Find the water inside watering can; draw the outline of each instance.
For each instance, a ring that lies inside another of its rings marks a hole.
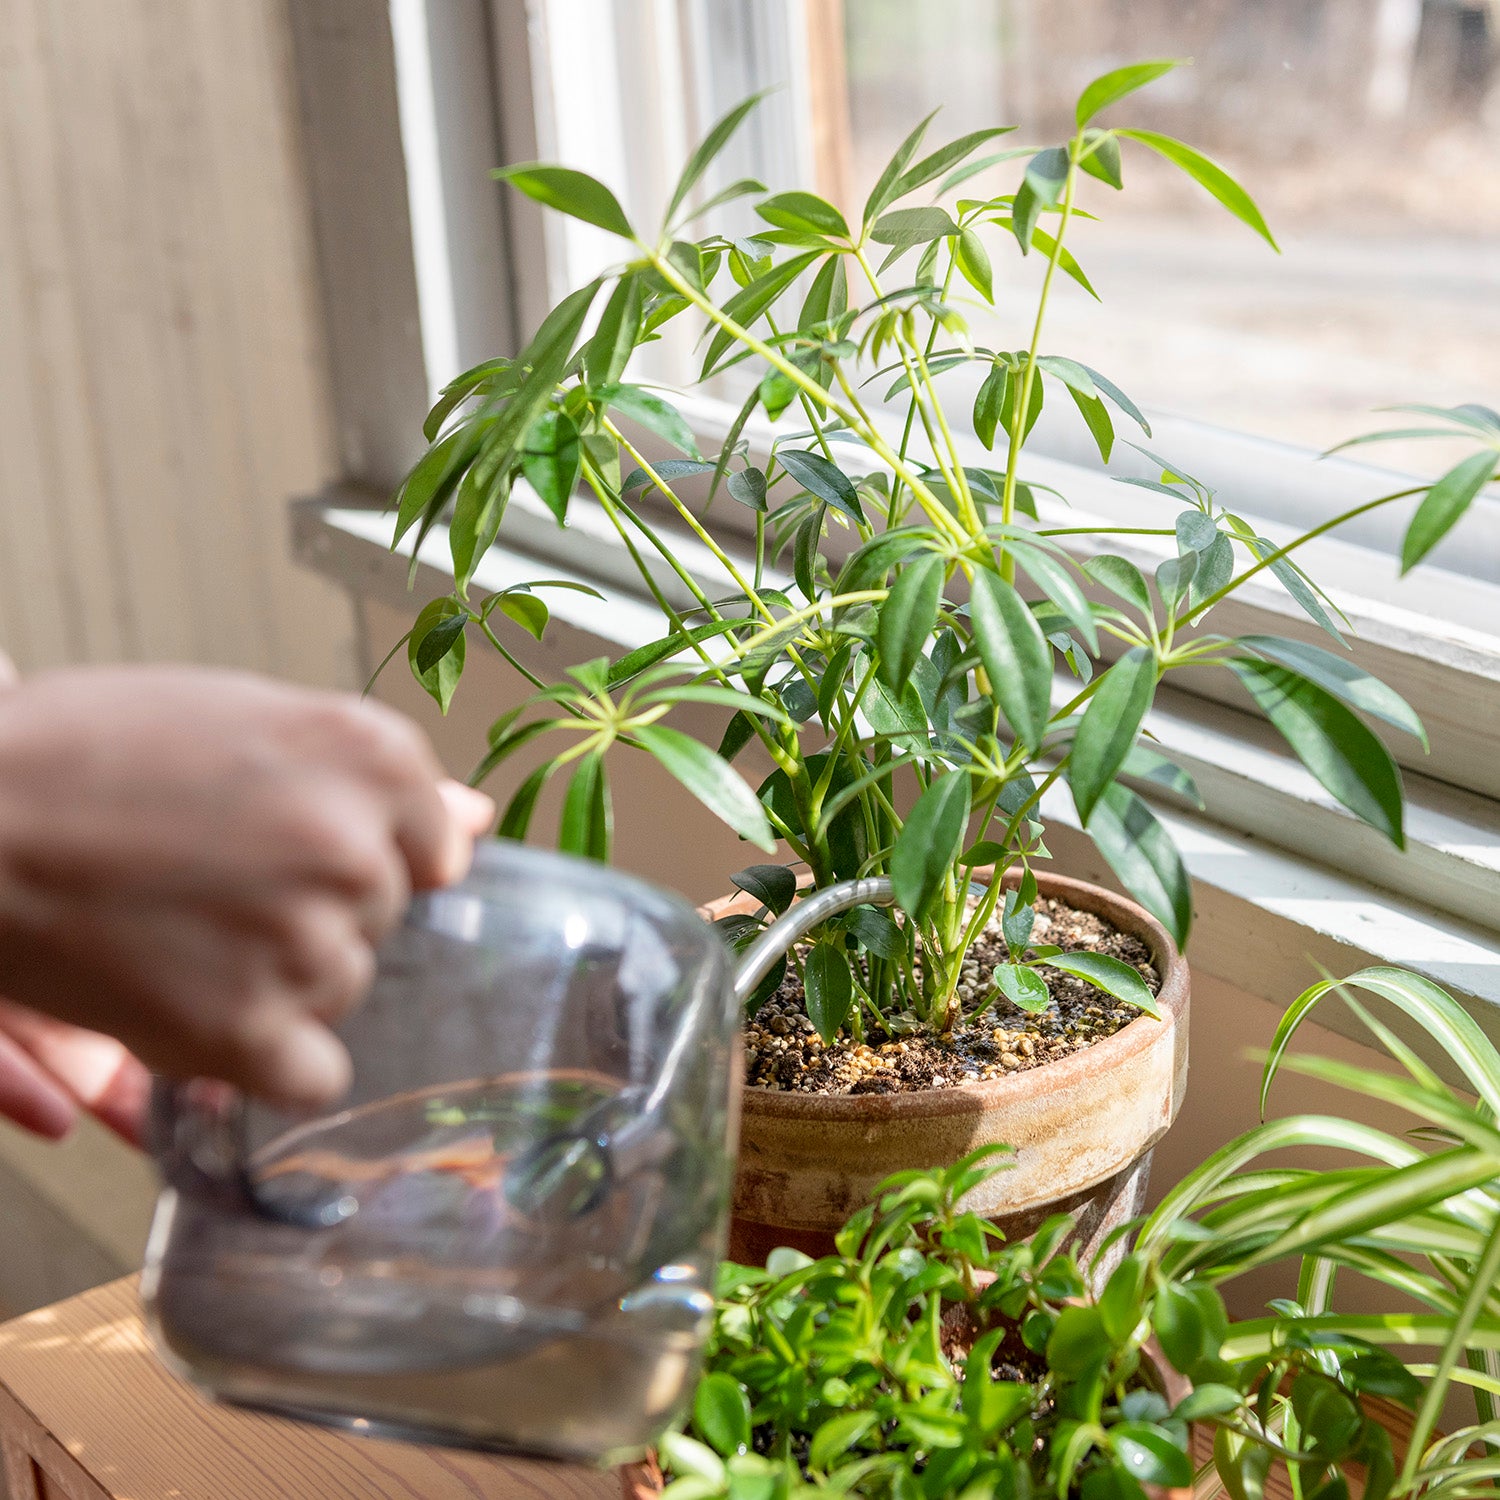
[[[248,1241],[219,1204],[210,1214],[183,1193],[174,1207],[168,1266],[155,1312],[163,1339],[182,1361],[223,1391],[282,1410],[332,1412],[381,1424],[386,1412],[405,1430],[435,1429],[536,1451],[598,1454],[669,1418],[689,1387],[711,1294],[719,1191],[711,1164],[686,1147],[609,1182],[584,1213],[527,1214],[507,1190],[507,1177],[540,1140],[563,1138],[620,1092],[618,1083],[589,1072],[549,1072],[467,1082],[406,1094],[283,1134],[252,1157],[252,1192],[262,1203],[255,1237]],[[268,1222],[262,1210],[280,1205],[288,1221]]]

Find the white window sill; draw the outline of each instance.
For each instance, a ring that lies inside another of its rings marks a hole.
[[[1492,802],[1408,775],[1408,852],[1404,857],[1338,807],[1252,717],[1167,689],[1148,723],[1165,750],[1196,777],[1209,812],[1151,800],[1176,840],[1195,882],[1197,917],[1190,955],[1194,965],[1282,1008],[1315,978],[1318,963],[1338,975],[1375,962],[1399,965],[1431,978],[1458,996],[1500,1041],[1500,816]],[[656,607],[625,586],[619,549],[597,518],[581,513],[564,533],[540,515],[543,556],[496,546],[480,562],[473,587],[482,594],[544,575],[570,578],[602,589],[604,600],[563,590],[549,593],[555,628],[580,634],[579,654],[626,651],[663,634]],[[357,492],[299,504],[294,511],[294,547],[300,560],[360,595],[415,613],[416,603],[452,587],[446,530],[436,525],[422,544],[416,590],[406,589],[410,543],[394,555],[386,548],[392,520]],[[1050,849],[1068,873],[1113,884],[1064,793],[1046,799]],[[682,560],[706,580],[720,571],[706,550],[688,543]],[[1339,1007],[1329,1007],[1320,1019],[1342,1031]]]

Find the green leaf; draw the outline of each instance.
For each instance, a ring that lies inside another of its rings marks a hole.
[[[1384,833],[1399,848],[1404,847],[1402,786],[1398,769],[1382,742],[1346,707],[1322,687],[1297,672],[1278,665],[1241,658],[1228,664],[1264,713],[1311,773],[1335,798],[1364,821]]]
[[[453,518],[449,526],[449,545],[454,567],[455,587],[465,596],[476,565],[496,539],[507,507],[512,485],[511,472],[502,472],[486,490],[478,484],[475,469],[471,467],[460,482],[455,501]]]
[[[1208,1285],[1167,1283],[1159,1288],[1152,1310],[1152,1324],[1163,1351],[1176,1369],[1190,1376],[1204,1362],[1217,1359],[1229,1326],[1222,1298]]]
[[[1192,921],[1192,897],[1190,877],[1174,842],[1148,805],[1133,791],[1117,782],[1107,787],[1093,810],[1087,829],[1094,843],[1127,890],[1168,929],[1179,948],[1185,948]]]
[[[574,342],[585,321],[602,281],[596,280],[567,296],[549,313],[524,351],[517,357],[517,366],[529,371],[486,440],[478,465],[481,471],[498,470],[538,414],[549,405],[557,385],[571,361]]]
[[[1118,139],[1111,131],[1090,130],[1085,133],[1085,151],[1079,155],[1080,169],[1120,191],[1123,187],[1121,154]]]
[[[1313,588],[1288,557],[1282,556],[1267,564],[1269,570],[1310,618],[1342,645],[1344,641],[1338,627]],[[1261,561],[1274,556],[1279,549],[1265,538],[1257,537],[1241,519],[1231,518],[1238,523],[1236,531],[1250,551]]]
[[[894,845],[889,867],[899,905],[914,919],[922,918],[962,847],[970,809],[970,778],[962,772],[951,772],[933,780],[913,806]]]
[[[994,299],[993,274],[990,257],[979,235],[971,228],[965,227],[960,234],[956,250],[956,261],[959,271],[976,291],[988,302],[992,304]]]
[[[1135,140],[1167,159],[1196,181],[1230,212],[1249,226],[1275,249],[1279,248],[1254,201],[1230,174],[1207,157],[1179,140],[1153,131],[1121,128],[1116,132],[1119,136]]]
[[[838,467],[821,455],[809,451],[778,449],[775,458],[789,474],[808,491],[861,524],[864,519],[853,482]]]
[[[1357,972],[1342,983],[1344,988],[1361,988],[1392,1003],[1412,1019],[1453,1060],[1471,1092],[1479,1096],[1492,1114],[1500,1112],[1500,1056],[1476,1021],[1440,986],[1414,973],[1388,966],[1375,966]],[[1260,1105],[1264,1112],[1269,1087],[1292,1036],[1317,1003],[1341,988],[1335,981],[1326,981],[1310,987],[1289,1007],[1278,1026],[1267,1057]]]
[[[816,1470],[826,1470],[837,1460],[856,1448],[861,1441],[880,1421],[879,1413],[872,1411],[853,1411],[839,1414],[822,1423],[813,1435],[809,1452],[809,1465]]]
[[[1078,100],[1075,117],[1077,125],[1081,128],[1086,125],[1097,115],[1112,104],[1147,85],[1181,65],[1181,60],[1168,59],[1140,62],[1113,70],[1097,78],[1084,89]]]
[[[1401,570],[1403,575],[1424,558],[1461,517],[1486,484],[1500,472],[1500,459],[1494,452],[1480,452],[1461,461],[1434,483],[1419,506],[1407,530],[1402,543]]]
[[[1085,560],[1081,565],[1086,575],[1132,605],[1149,619],[1153,614],[1149,589],[1144,577],[1139,568],[1125,558],[1110,554],[1103,554]]]
[[[976,395],[973,412],[973,426],[976,434],[987,449],[992,449],[1006,400],[1009,371],[1004,364],[996,364],[990,370]]]
[[[508,182],[533,200],[628,239],[634,239],[634,232],[619,203],[611,191],[594,177],[575,169],[541,163],[528,163],[494,170],[492,177]]]
[[[699,1433],[718,1454],[728,1458],[749,1447],[751,1435],[751,1413],[750,1404],[743,1388],[733,1377],[721,1371],[713,1371],[703,1376],[698,1385],[693,1401],[693,1419]]]
[[[721,620],[680,630],[637,648],[618,659],[608,670],[607,686],[611,688],[619,686],[659,662],[690,649],[691,644],[722,636],[746,626],[743,620]]]
[[[670,224],[679,208],[713,162],[718,157],[750,111],[764,98],[767,91],[761,91],[741,101],[717,120],[691,155],[678,180],[664,216],[664,222]]]
[[[899,694],[908,681],[935,626],[946,570],[944,559],[934,554],[927,554],[900,570],[885,602],[880,607],[877,621],[878,671],[884,684]]]
[[[847,958],[841,948],[827,942],[820,942],[813,947],[806,960],[803,975],[807,1012],[825,1045],[832,1045],[850,1010],[853,995],[852,978]]]
[[[756,511],[763,512],[767,509],[767,476],[760,468],[749,466],[742,470],[733,472],[729,476],[726,488],[730,497]]]
[[[1055,256],[1059,267],[1063,271],[1097,301],[1101,299],[1076,258],[1065,246],[1058,247],[1053,236],[1033,223],[1029,231],[1028,243],[1038,249],[1049,259]]]
[[[669,1430],[658,1440],[659,1449],[674,1475],[701,1477],[720,1486],[725,1484],[727,1471],[720,1457],[704,1444],[688,1436]]]
[[[1244,1399],[1238,1391],[1227,1385],[1210,1382],[1198,1386],[1185,1397],[1174,1409],[1172,1415],[1175,1420],[1190,1422],[1216,1416],[1224,1416],[1239,1411],[1244,1404]]]
[[[1023,254],[1029,254],[1033,241],[1036,224],[1044,205],[1029,180],[1023,180],[1014,197],[1010,222],[1010,226]]]
[[[486,429],[480,418],[457,427],[436,442],[420,457],[406,476],[396,494],[397,516],[391,543],[393,550],[418,518],[434,515],[452,494],[461,474],[472,461],[483,441]]]
[[[431,601],[420,613],[408,639],[408,658],[414,677],[438,704],[445,716],[463,669],[465,655],[464,629],[469,619],[468,612],[452,597]]]
[[[875,734],[885,737],[909,752],[925,747],[928,737],[928,722],[920,690],[914,680],[908,678],[897,688],[890,687],[878,674],[861,700],[860,707]]]
[[[861,906],[853,909],[846,918],[846,929],[856,937],[862,946],[879,958],[896,960],[904,951],[904,943],[900,927],[884,910],[870,906]]]
[[[791,905],[796,893],[797,881],[795,872],[787,866],[772,864],[758,864],[740,871],[731,876],[732,884],[753,897],[778,916],[783,914]]]
[[[725,762],[732,762],[739,752],[755,738],[755,726],[751,717],[743,713],[736,713],[727,724],[716,753]]]
[[[1062,1309],[1048,1338],[1046,1356],[1054,1371],[1066,1378],[1079,1378],[1102,1365],[1109,1357],[1111,1351],[1108,1339],[1104,1336],[1100,1312],[1096,1306],[1069,1306]]]
[[[709,748],[682,732],[658,723],[632,729],[632,735],[700,802],[743,837],[769,853],[775,851],[775,841],[763,807],[742,777]]]
[[[1089,430],[1103,462],[1108,464],[1112,450],[1115,436],[1113,422],[1103,401],[1098,396],[1087,396],[1070,384],[1068,393],[1077,407]]]
[[[596,330],[584,348],[584,373],[589,384],[596,387],[614,384],[619,380],[640,337],[645,291],[644,279],[639,275],[630,274],[621,277],[605,306]]]
[[[900,181],[937,111],[932,111],[906,137],[886,165],[871,191],[864,208],[862,222],[867,226],[901,195]]]
[[[799,314],[798,331],[809,331],[841,317],[847,308],[847,279],[842,256],[832,255],[827,257],[812,283]]]
[[[1115,1345],[1124,1345],[1134,1332],[1141,1318],[1147,1279],[1147,1260],[1141,1255],[1128,1255],[1112,1272],[1098,1301],[1105,1332]]]
[[[1351,660],[1310,644],[1290,639],[1259,635],[1235,638],[1236,646],[1296,671],[1315,682],[1351,707],[1381,720],[1415,737],[1427,748],[1427,737],[1420,720],[1405,699],[1384,683],[1358,666]]]
[[[498,377],[509,373],[513,368],[512,360],[499,358],[485,362],[462,373],[443,388],[437,401],[430,410],[423,424],[423,435],[430,444],[437,439],[449,415],[482,386]]]
[[[1206,807],[1202,796],[1192,776],[1185,770],[1147,745],[1138,743],[1127,756],[1119,774],[1155,783],[1190,801],[1201,811]]]
[[[1114,404],[1137,424],[1148,437],[1152,434],[1149,422],[1133,401],[1111,381],[1091,367],[1083,366],[1097,390],[1110,399]]]
[[[1070,754],[1068,774],[1075,806],[1086,825],[1106,787],[1112,782],[1135,743],[1155,691],[1159,671],[1153,654],[1144,647],[1134,647],[1104,673],[1078,724]]]
[[[680,478],[687,478],[713,471],[716,465],[705,460],[676,459],[653,461],[651,468],[656,480],[643,468],[634,469],[625,480],[619,491],[623,496],[637,489],[655,489],[657,479],[670,485]]]
[[[565,796],[559,826],[558,848],[563,852],[607,862],[612,832],[612,817],[608,789],[601,754],[592,752],[580,760],[569,782]]]
[[[747,328],[754,324],[819,256],[821,252],[815,250],[794,256],[772,268],[740,290],[724,304],[722,310],[725,316]],[[722,356],[735,344],[734,336],[720,328],[710,343],[699,377],[704,379],[713,372]]]
[[[1009,132],[1016,127],[991,127],[966,134],[924,157],[902,174],[889,201],[893,202],[942,175],[961,162],[983,143]],[[944,191],[953,184],[945,184]]]
[[[1160,1019],[1161,1013],[1151,992],[1140,975],[1133,967],[1119,959],[1103,954],[1084,952],[1069,952],[1049,955],[1046,960],[1048,964],[1083,979],[1116,998],[1139,1009],[1148,1016]]]
[[[1166,560],[1156,568],[1155,577],[1158,591],[1169,612],[1174,610],[1191,585],[1197,571],[1199,554],[1189,552]]]
[[[527,431],[521,456],[522,473],[561,524],[565,522],[569,501],[578,478],[580,463],[580,450],[578,429],[569,416],[554,407],[540,412]]]
[[[1110,1439],[1115,1452],[1130,1477],[1140,1484],[1157,1484],[1169,1486],[1188,1486],[1193,1482],[1194,1468],[1188,1455],[1161,1430],[1146,1423],[1122,1422],[1110,1429]]]
[[[598,393],[608,405],[626,417],[653,432],[694,460],[703,461],[694,434],[677,409],[660,396],[635,385],[619,385]]]
[[[1034,617],[1015,589],[988,569],[975,571],[969,605],[975,640],[995,697],[1018,738],[1033,753],[1039,748],[1049,718],[1052,675],[1052,652]]]
[[[960,233],[958,226],[946,211],[935,206],[898,209],[886,214],[875,223],[870,238],[877,243],[902,249]]]
[[[815,234],[850,239],[850,232],[844,217],[834,205],[811,193],[793,191],[776,195],[756,205],[756,212],[768,222],[778,227]]]
[[[557,767],[556,760],[548,760],[529,773],[509,802],[497,828],[497,838],[519,841],[524,840],[541,791]]]
[[[1098,652],[1098,638],[1092,610],[1066,564],[1055,555],[1036,546],[1020,542],[1012,542],[1012,550],[1020,566],[1076,629],[1092,652]]]
[[[501,612],[518,624],[537,640],[541,640],[550,617],[548,608],[544,601],[532,594],[516,591],[507,591],[497,597],[497,606]]]
[[[1046,1010],[1050,1002],[1050,993],[1043,977],[1030,967],[1012,964],[1001,964],[994,968],[991,978],[994,989],[1025,1013],[1036,1014]]]
[[[1037,153],[1025,168],[1024,184],[1034,194],[1039,207],[1056,207],[1061,202],[1069,170],[1068,150],[1063,147],[1052,147]]]

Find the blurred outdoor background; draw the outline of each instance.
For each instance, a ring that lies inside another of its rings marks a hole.
[[[1145,151],[1126,151],[1126,192],[1092,191],[1085,202],[1108,222],[1078,225],[1070,243],[1107,306],[1101,314],[1072,283],[1063,283],[1049,343],[1101,369],[1144,405],[1321,450],[1371,426],[1370,409],[1398,400],[1454,405],[1500,384],[1500,3],[1494,0],[950,0],[921,7],[920,21],[905,0],[851,0],[844,10],[850,148],[839,168],[855,189],[871,182],[912,122],[939,104],[945,137],[999,122],[1019,125],[1014,142],[1044,144],[1065,134],[1079,90],[1106,68],[1149,56],[1193,61],[1129,102],[1130,122],[1190,141],[1230,167],[1255,197],[1283,248],[1279,258],[1177,172]],[[1437,459],[1430,447],[1381,448],[1376,462],[1428,472]],[[1015,275],[1014,258],[996,265]]]

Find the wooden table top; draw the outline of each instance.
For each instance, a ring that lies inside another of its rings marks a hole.
[[[154,1355],[142,1323],[134,1278],[126,1278],[0,1326],[0,1427],[12,1500],[315,1500],[620,1500],[616,1476],[586,1469],[366,1438],[217,1405],[171,1374]]]

